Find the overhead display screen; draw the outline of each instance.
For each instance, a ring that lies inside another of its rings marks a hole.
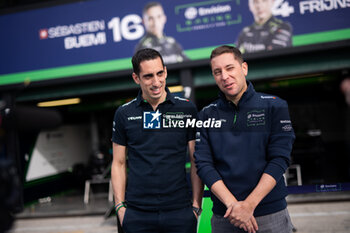
[[[159,50],[167,64],[184,62],[208,58],[213,47],[224,44],[234,44],[240,48],[243,53],[260,53],[307,45],[346,40],[350,38],[350,0],[242,0],[190,1],[186,0],[150,2],[143,0],[123,1],[111,0],[89,0],[0,15],[0,85],[25,83],[69,77],[74,77],[130,69],[131,65],[130,58],[137,49],[151,47]]]

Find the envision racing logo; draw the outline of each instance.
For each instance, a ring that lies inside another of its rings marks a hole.
[[[247,125],[248,127],[253,126],[265,125],[265,110],[263,109],[259,109],[261,110],[253,110],[249,112],[247,112]]]
[[[222,122],[221,120],[217,120],[214,118],[210,118],[206,120],[202,121],[203,120],[198,120],[190,115],[172,114],[164,114],[161,121],[162,114],[158,111],[143,112],[143,129],[157,129],[164,128],[162,129],[181,128],[221,128]]]
[[[194,7],[190,7],[186,9],[184,14],[186,18],[187,19],[191,20],[196,18],[198,13],[197,8]]]
[[[194,19],[198,16],[207,16],[217,14],[230,12],[231,10],[231,6],[228,4],[224,5],[213,5],[209,7],[198,7],[200,8],[191,7],[187,8],[184,13],[185,17],[190,20]]]

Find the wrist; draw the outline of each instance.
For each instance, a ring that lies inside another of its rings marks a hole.
[[[248,206],[252,209],[254,210],[258,204],[256,201],[251,199],[247,198],[245,201]]]
[[[200,216],[201,212],[202,214],[202,209],[199,207],[192,206],[192,210],[198,215],[196,216]]]
[[[118,213],[118,211],[122,208],[126,208],[126,205],[124,201],[123,202],[119,202],[119,203],[115,205],[114,210],[115,208],[116,213]]]
[[[231,207],[229,206],[233,206],[238,202],[236,200],[232,200],[225,202],[226,209],[227,208]]]
[[[121,206],[116,209],[116,213],[118,214],[118,212],[123,208],[127,208],[125,207],[127,206],[123,205]]]
[[[116,203],[114,207],[115,208],[117,208],[121,205],[125,205],[125,201],[121,201],[121,202]]]
[[[198,208],[202,207],[201,206],[201,202],[193,200],[195,201],[192,202],[192,206]]]

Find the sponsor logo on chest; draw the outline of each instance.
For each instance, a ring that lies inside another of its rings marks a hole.
[[[266,124],[266,118],[265,111],[264,109],[258,110],[254,110],[247,112],[247,126],[250,127],[257,126],[261,126]]]

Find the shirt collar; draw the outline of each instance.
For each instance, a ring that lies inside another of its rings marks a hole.
[[[166,98],[164,102],[167,101],[171,102],[173,104],[175,103],[175,99],[173,94],[171,93],[167,87],[165,87],[165,90],[167,94]],[[142,96],[142,90],[140,89],[137,96],[137,101],[136,99],[137,106],[139,106],[144,103],[148,103],[147,102]]]

